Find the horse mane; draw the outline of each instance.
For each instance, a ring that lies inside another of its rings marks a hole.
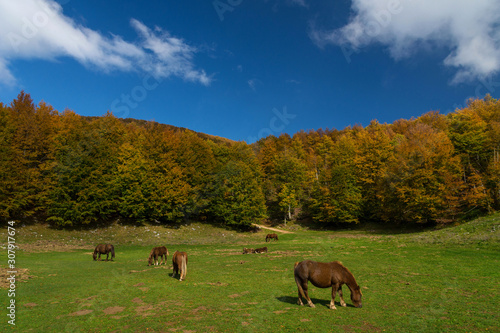
[[[338,264],[343,271],[344,274],[343,274],[346,279],[346,286],[347,284],[349,288],[357,289],[361,289],[360,288],[356,281],[354,276],[347,267],[346,267],[339,261],[332,262]]]

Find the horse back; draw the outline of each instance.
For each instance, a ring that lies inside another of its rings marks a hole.
[[[339,262],[335,262],[323,263],[310,260],[306,260],[295,264],[294,274],[296,278],[298,278],[303,281],[308,280],[315,286],[321,288],[327,288],[335,284],[343,284],[347,282],[345,276],[345,267]]]
[[[185,252],[176,251],[173,256],[173,262],[179,265],[181,264],[183,260],[187,263],[187,253]]]
[[[169,253],[168,254],[168,249],[164,246],[162,246],[158,248],[159,250],[159,254],[162,255],[168,255]]]

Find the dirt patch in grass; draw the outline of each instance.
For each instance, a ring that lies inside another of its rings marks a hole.
[[[149,304],[143,303],[142,304],[144,305],[141,305],[135,308],[136,314],[144,317],[148,316],[155,315],[155,313],[150,311],[154,310],[154,306]]]
[[[228,295],[229,298],[237,298],[247,294],[251,292],[249,291],[245,291],[239,294],[236,294]]]
[[[121,312],[124,311],[125,307],[115,306],[113,307],[109,307],[102,311],[107,315],[113,315]]]
[[[138,273],[142,272],[149,271],[149,269],[144,269],[146,270],[139,270],[141,271],[135,270],[133,270],[129,271],[129,274],[134,273]]]
[[[86,309],[88,310],[83,310],[77,311],[73,313],[69,314],[69,316],[80,316],[92,313],[93,311],[94,310]]]
[[[23,305],[26,307],[34,307],[39,305],[36,303],[27,303]]]
[[[19,248],[20,249],[26,252],[69,252],[74,250],[89,249],[93,248],[93,245],[90,245],[84,242],[70,244],[58,241],[50,240],[39,240],[32,243],[22,243],[18,244]]]
[[[15,275],[15,279],[16,283],[20,281],[25,282],[30,279],[36,277],[34,276],[29,274],[29,270],[27,269],[19,268],[11,269],[4,267],[0,267],[0,289],[8,289],[10,285],[10,280],[6,279],[9,278],[13,275]],[[9,271],[14,271],[17,273],[9,273]]]
[[[192,310],[191,313],[194,314],[198,313],[199,311],[203,312],[210,311],[204,306],[200,306],[197,308]]]

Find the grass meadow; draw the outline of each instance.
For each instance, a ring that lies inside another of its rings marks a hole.
[[[293,233],[279,233],[279,241],[265,243],[266,230],[250,233],[240,233],[197,223],[171,228],[156,226],[139,227],[114,225],[108,228],[79,231],[54,230],[43,226],[16,226],[16,266],[19,271],[16,284],[16,326],[8,324],[7,307],[10,301],[6,284],[0,289],[2,310],[0,331],[39,332],[500,332],[500,214],[450,228],[415,232],[367,225],[350,230],[311,230],[295,225],[286,228]],[[347,307],[340,307],[337,295],[337,310],[328,309],[332,289],[318,289],[309,284],[309,294],[317,308],[297,305],[297,290],[293,275],[293,263],[306,259],[321,261],[339,260],[353,273],[363,293],[363,308],[353,308],[348,287],[343,288]],[[172,277],[171,256],[175,250],[187,251],[189,260],[186,280],[181,282]],[[115,261],[92,261],[93,247],[100,242],[113,242],[116,252]],[[146,259],[152,246],[166,245],[170,252],[166,265],[148,267]],[[242,254],[243,247],[260,247],[268,245],[268,254]],[[0,263],[5,276],[7,261],[7,228],[1,242],[4,261]]]

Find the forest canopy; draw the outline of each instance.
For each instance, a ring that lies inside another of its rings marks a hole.
[[[29,94],[23,91],[8,105],[0,103],[0,218],[4,221],[15,219],[30,219],[50,223],[59,227],[109,223],[118,219],[168,224],[189,220],[203,221],[238,227],[247,227],[263,218],[285,222],[300,219],[308,219],[320,223],[356,223],[362,221],[413,223],[446,223],[486,214],[500,208],[500,102],[488,95],[483,99],[471,99],[466,107],[444,115],[434,111],[410,120],[398,120],[391,124],[381,124],[374,120],[366,127],[357,126],[338,130],[313,130],[264,138],[251,145],[167,125],[131,119],[118,119],[109,112],[101,117],[83,117],[69,110],[60,112],[43,102],[35,105]]]

